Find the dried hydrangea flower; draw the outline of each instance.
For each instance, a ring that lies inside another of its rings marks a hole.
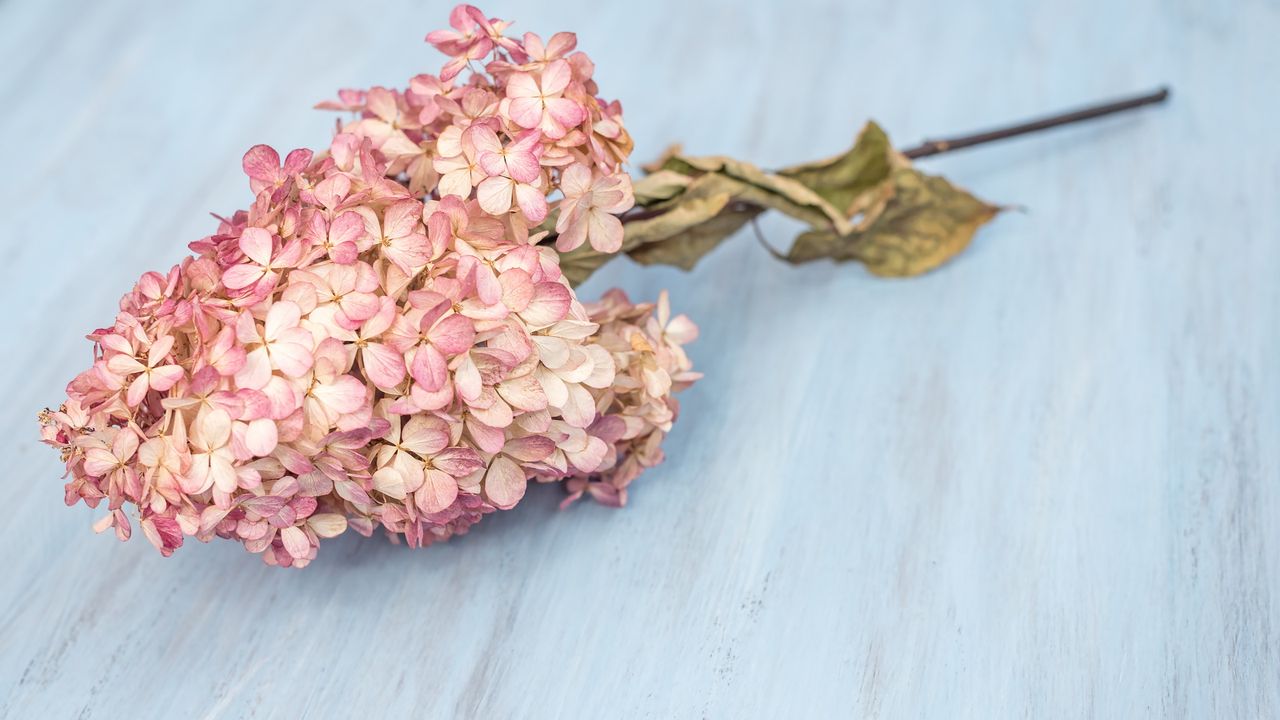
[[[529,480],[599,477],[592,484],[626,487],[618,478],[652,464],[676,408],[668,393],[693,379],[679,344],[692,338],[692,324],[678,318],[667,325],[664,295],[655,326],[648,310],[612,295],[589,315],[560,271],[559,257],[534,227],[552,210],[563,211],[570,235],[599,248],[617,248],[616,217],[634,202],[623,163],[631,147],[616,103],[598,99],[590,61],[574,49],[573,35],[506,37],[507,24],[462,5],[451,14],[452,29],[427,36],[451,58],[439,76],[418,75],[407,90],[345,90],[326,107],[356,112],[323,153],[252,147],[242,161],[255,201],[190,247],[195,253],[165,274],[147,272],[123,299],[113,325],[93,332],[93,365],[68,383],[66,403],[41,415],[42,440],[58,449],[67,468],[66,500],[108,509],[95,528],[129,538],[131,507],[147,539],[168,556],[189,537],[235,539],[272,565],[302,567],[315,558],[319,541],[352,529],[368,536],[378,527],[419,547],[465,532],[486,514],[518,504]]]
[[[629,484],[644,471],[663,461],[662,442],[679,413],[679,404],[673,394],[688,387],[702,375],[695,372],[682,346],[697,339],[697,326],[684,314],[671,318],[667,292],[663,290],[657,304],[633,304],[623,291],[615,289],[608,292],[600,302],[587,306],[591,319],[599,324],[599,330],[591,339],[592,345],[605,349],[615,361],[616,371],[614,381],[608,388],[595,392],[597,417],[589,430],[590,434],[607,442],[609,451],[596,470],[577,473],[565,483],[570,496],[562,504],[569,505],[586,493],[603,504],[619,507],[625,504]]]

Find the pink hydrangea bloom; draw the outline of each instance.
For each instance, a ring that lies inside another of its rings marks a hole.
[[[685,315],[671,317],[667,292],[662,293],[657,304],[632,304],[624,292],[615,289],[608,292],[600,302],[587,306],[591,319],[599,324],[599,330],[590,338],[591,346],[605,349],[615,361],[616,375],[609,388],[593,391],[599,412],[588,432],[608,443],[608,453],[594,470],[577,472],[565,483],[570,495],[563,503],[567,505],[586,494],[607,505],[621,507],[626,501],[628,485],[645,470],[663,462],[662,442],[678,415],[679,405],[673,394],[688,387],[702,375],[695,372],[682,346],[697,339],[698,329]]]
[[[560,272],[559,256],[535,227],[554,211],[569,243],[616,251],[623,231],[615,216],[631,206],[630,180],[622,168],[631,147],[618,104],[597,98],[591,64],[570,35],[506,37],[507,23],[460,5],[450,16],[451,29],[427,37],[451,58],[439,76],[417,75],[406,89],[345,90],[327,107],[355,112],[323,153],[297,149],[286,156],[259,144],[242,159],[254,200],[250,207],[222,220],[216,232],[189,245],[194,253],[165,274],[149,272],[124,296],[112,326],[93,332],[93,363],[68,384],[65,403],[41,414],[41,439],[59,450],[67,468],[66,502],[107,506],[95,529],[129,539],[134,521],[165,556],[189,539],[231,538],[272,565],[302,567],[315,559],[320,541],[352,529],[368,536],[378,527],[416,547],[464,533],[487,514],[518,504],[529,481],[568,481],[573,492],[621,505],[630,479],[662,458],[657,446],[676,414],[672,393],[695,379],[680,346],[697,332],[683,317],[668,321],[665,294],[654,313],[615,292],[588,312]]]

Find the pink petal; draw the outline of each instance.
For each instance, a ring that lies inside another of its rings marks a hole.
[[[532,328],[546,327],[562,320],[567,316],[572,299],[569,290],[562,284],[548,281],[535,284],[534,300],[519,314]]]
[[[515,462],[504,455],[498,455],[491,463],[483,481],[483,491],[487,499],[496,506],[502,509],[508,509],[514,507],[525,494],[527,483],[526,475]]]
[[[238,478],[234,467],[229,459],[221,454],[215,454],[210,459],[210,471],[213,478],[213,486],[224,493],[232,493],[238,486]]]
[[[301,148],[290,151],[287,155],[283,164],[283,172],[290,174],[294,174],[302,171],[309,165],[313,156],[313,152],[309,149]]]
[[[596,417],[596,411],[594,401],[589,391],[581,385],[577,384],[567,384],[568,394],[568,400],[561,408],[561,416],[571,427],[584,428],[589,427]]]
[[[273,247],[271,234],[262,228],[250,227],[244,229],[239,239],[239,247],[245,255],[259,265],[267,267],[270,263]]]
[[[579,208],[568,215],[568,220],[563,228],[558,230],[559,234],[555,246],[559,252],[568,252],[581,246],[586,240],[588,235],[589,225],[587,216],[589,212]],[[559,218],[563,219],[567,216],[562,214]],[[559,220],[556,226],[560,226]]]
[[[91,476],[98,477],[106,475],[117,467],[118,461],[115,455],[103,448],[91,448],[86,451],[83,467],[86,473]]]
[[[438,190],[441,196],[456,196],[464,198],[470,197],[472,187],[470,168],[465,167],[461,169],[446,173],[439,181]]]
[[[508,78],[508,82],[506,88],[507,97],[512,98],[540,98],[541,92],[537,83],[529,73],[514,73]]]
[[[300,407],[300,400],[293,386],[283,378],[276,376],[271,376],[267,382],[259,388],[266,397],[270,405],[269,418],[276,420],[282,420],[293,414]]]
[[[466,429],[477,448],[488,453],[495,453],[501,450],[505,442],[504,433],[502,429],[489,426],[469,416],[466,421]]]
[[[442,319],[430,330],[428,337],[431,343],[443,353],[450,355],[455,355],[466,351],[473,345],[476,335],[473,323],[466,317],[454,314]]]
[[[398,115],[398,109],[396,99],[393,93],[384,87],[374,87],[369,90],[366,96],[366,108],[380,119],[387,121],[394,120]]]
[[[552,440],[539,434],[525,437],[512,439],[505,444],[502,452],[522,462],[530,463],[544,460],[554,452],[556,446]]]
[[[271,417],[271,402],[265,393],[256,389],[241,389],[234,393],[235,398],[243,404],[243,409],[236,418],[247,421]]]
[[[298,326],[301,318],[301,309],[295,302],[281,300],[273,304],[268,312],[264,325],[264,337],[269,340],[279,339],[284,330]]]
[[[287,376],[296,378],[304,375],[312,368],[314,361],[314,355],[309,348],[295,343],[277,342],[270,346],[270,357],[273,364]]]
[[[528,411],[535,411],[544,409],[548,407],[548,400],[534,374],[530,373],[525,375],[502,382],[497,387],[497,391],[501,397],[517,409]]]
[[[483,210],[492,215],[503,215],[510,211],[512,200],[512,194],[513,182],[508,178],[500,176],[486,178],[476,189],[477,198]]]
[[[336,174],[327,178],[316,185],[313,192],[320,204],[327,208],[335,208],[346,196],[350,192],[351,186],[350,180],[346,175]]]
[[[428,343],[419,346],[413,358],[410,368],[410,373],[416,382],[420,384],[425,390],[433,392],[442,388],[448,376],[447,361],[438,349]]]
[[[340,265],[349,265],[355,262],[359,253],[359,249],[355,242],[346,241],[333,246],[329,252],[329,257],[336,263]]]
[[[142,520],[141,525],[145,535],[152,544],[160,550],[163,556],[167,557],[171,555],[176,548],[181,547],[183,540],[183,535],[177,521],[170,517],[159,515],[153,515]]]
[[[296,526],[290,526],[280,530],[280,536],[283,544],[287,552],[295,559],[302,559],[307,558],[311,550],[310,542],[305,532],[300,528]]]
[[[405,498],[407,493],[405,486],[405,480],[400,470],[392,466],[388,466],[379,469],[374,473],[373,478],[374,489],[390,497],[401,500]]]
[[[540,98],[532,97],[519,97],[509,100],[508,112],[514,122],[524,128],[530,129],[537,128],[541,122],[543,114],[543,105]]]
[[[170,335],[165,335],[154,342],[148,352],[148,365],[154,366],[164,359],[165,356],[169,354],[174,344],[174,338]]]
[[[211,449],[219,448],[225,445],[230,437],[231,431],[231,417],[224,411],[215,409],[204,414],[197,423],[196,430],[203,447]]]
[[[602,253],[617,253],[621,248],[624,237],[624,231],[623,226],[619,218],[599,210],[592,210],[588,215],[588,236],[592,248]]]
[[[478,453],[468,447],[451,447],[440,451],[431,458],[431,465],[449,474],[455,478],[465,477],[484,467],[484,462]]]
[[[695,341],[698,336],[698,327],[686,316],[682,314],[671,320],[663,332],[670,341],[679,345],[683,345]]]
[[[566,452],[567,458],[580,473],[590,473],[598,469],[604,462],[609,453],[609,445],[600,438],[592,436],[583,450],[574,453]]]
[[[388,259],[395,263],[407,273],[414,274],[414,269],[426,264],[432,258],[432,249],[431,244],[426,235],[416,233],[397,239],[390,247],[384,248],[383,253]]]
[[[494,305],[502,299],[502,287],[499,280],[487,266],[477,264],[474,273],[477,294],[480,300],[487,305]]]
[[[560,187],[566,198],[575,198],[583,196],[591,190],[592,174],[590,167],[580,163],[575,163],[562,171]]]
[[[355,243],[367,233],[366,226],[363,218],[356,212],[349,211],[341,214],[331,224],[328,231],[328,237],[331,243],[338,244],[349,242]]]
[[[540,190],[528,184],[520,183],[515,185],[516,201],[526,219],[532,224],[541,223],[546,217],[548,213],[548,206],[545,194]]]
[[[222,282],[229,290],[238,290],[251,286],[263,277],[265,272],[262,266],[246,263],[232,266],[225,271],[222,276]]]
[[[415,493],[415,500],[420,511],[429,514],[440,512],[451,506],[458,496],[458,486],[456,480],[451,476],[443,471],[428,467],[425,472],[425,479],[423,484]]]
[[[478,368],[470,354],[467,354],[455,369],[455,384],[460,398],[467,402],[471,402],[478,398],[482,391],[483,383]]]
[[[112,372],[121,376],[126,376],[135,374],[146,370],[147,366],[137,360],[137,359],[130,355],[118,354],[120,355],[113,355],[107,362],[107,368]]]
[[[385,236],[389,238],[403,237],[417,231],[421,222],[422,204],[415,200],[407,200],[395,203],[385,211],[383,223],[383,231]]]
[[[449,445],[450,437],[447,424],[435,416],[413,416],[404,426],[401,432],[400,445],[412,452],[425,457],[439,452]]]
[[[558,59],[546,66],[542,73],[541,80],[541,95],[549,97],[562,92],[568,85],[572,77],[572,72],[568,62],[562,59]]]
[[[373,343],[365,346],[361,352],[362,363],[366,375],[377,387],[385,389],[394,388],[402,382],[406,373],[406,369],[403,355],[384,345]]]
[[[483,151],[478,154],[477,161],[481,169],[489,176],[499,176],[508,174],[508,167],[506,158],[497,152]]]
[[[546,99],[546,113],[559,124],[566,128],[573,128],[580,124],[585,118],[585,111],[581,105],[574,101],[566,98]]]
[[[278,154],[272,147],[262,144],[251,147],[242,158],[242,168],[250,178],[269,183],[274,181],[280,172],[280,159]]]
[[[176,365],[167,365],[152,369],[151,373],[150,384],[151,388],[161,392],[169,390],[174,385],[183,378],[185,373],[181,367]]]
[[[502,273],[499,279],[502,290],[502,302],[510,311],[519,312],[526,308],[533,298],[534,288],[529,273],[519,268],[515,268]]]
[[[143,374],[135,378],[129,386],[126,398],[128,405],[132,406],[136,406],[142,403],[149,389],[148,377]]]
[[[411,384],[409,400],[413,403],[409,412],[428,411],[442,409],[450,405],[455,400],[454,389],[447,380],[438,390],[428,390],[419,383]]]
[[[377,313],[380,307],[378,296],[371,293],[357,292],[350,292],[343,296],[338,304],[349,325],[348,329],[354,329]]]
[[[515,180],[522,183],[532,183],[541,173],[541,167],[536,157],[531,152],[517,152],[508,155],[506,159],[506,165],[509,175]]]
[[[322,538],[331,538],[342,534],[348,528],[348,521],[343,515],[336,513],[319,513],[309,517],[306,524],[312,528],[316,535]]]
[[[278,443],[277,426],[275,422],[266,418],[261,418],[250,422],[245,433],[244,440],[246,448],[257,457],[263,457],[272,453]]]
[[[236,385],[241,388],[261,389],[268,381],[272,374],[271,360],[265,347],[260,347],[247,354],[245,364],[235,376]]]
[[[319,384],[312,390],[312,394],[326,406],[337,413],[344,414],[354,413],[365,404],[366,394],[366,386],[355,378],[349,375],[339,376],[333,383]]]
[[[510,406],[490,389],[486,387],[486,391],[482,395],[482,400],[489,402],[483,407],[471,406],[471,414],[482,423],[491,427],[500,428],[507,428],[514,421],[514,414]],[[488,401],[486,396],[492,396],[492,401]]]

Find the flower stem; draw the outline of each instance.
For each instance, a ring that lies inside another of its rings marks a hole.
[[[915,159],[934,155],[1084,121],[1149,105],[1163,103],[1170,95],[1168,87],[1162,87],[1154,92],[1090,106],[1017,124],[978,133],[945,139],[926,140],[922,144],[900,151],[906,158]]]

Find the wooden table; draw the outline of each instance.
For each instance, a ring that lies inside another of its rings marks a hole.
[[[691,354],[706,378],[687,394],[665,465],[640,480],[625,511],[585,505],[558,513],[559,490],[546,486],[461,541],[419,552],[356,536],[337,540],[304,572],[272,570],[231,543],[193,544],[165,561],[140,537],[125,545],[90,533],[94,511],[64,508],[57,455],[38,444],[35,416],[90,359],[83,333],[111,321],[117,298],[144,269],[166,268],[214,224],[205,211],[228,212],[249,202],[239,156],[258,141],[282,148],[326,144],[333,117],[307,109],[340,86],[397,85],[443,61],[420,37],[445,22],[447,7],[395,1],[374,16],[350,3],[0,2],[3,262],[6,487],[0,553],[0,718],[509,717],[1266,718],[1280,714],[1280,227],[1280,156],[1275,138],[1280,11],[1271,3],[990,2],[788,2],[506,3],[486,9],[543,34],[572,28],[595,59],[604,94],[624,99],[640,162],[680,139],[692,153],[727,153],[772,166],[836,153],[872,115],[903,144],[1171,83],[1168,106],[923,162],[991,200],[1027,208],[999,218],[955,264],[915,281],[879,281],[855,266],[781,266],[744,233],[690,274],[617,262],[582,289],[589,298],[616,284],[643,298],[664,288],[704,329]],[[770,217],[763,232],[785,246],[795,225]]]

